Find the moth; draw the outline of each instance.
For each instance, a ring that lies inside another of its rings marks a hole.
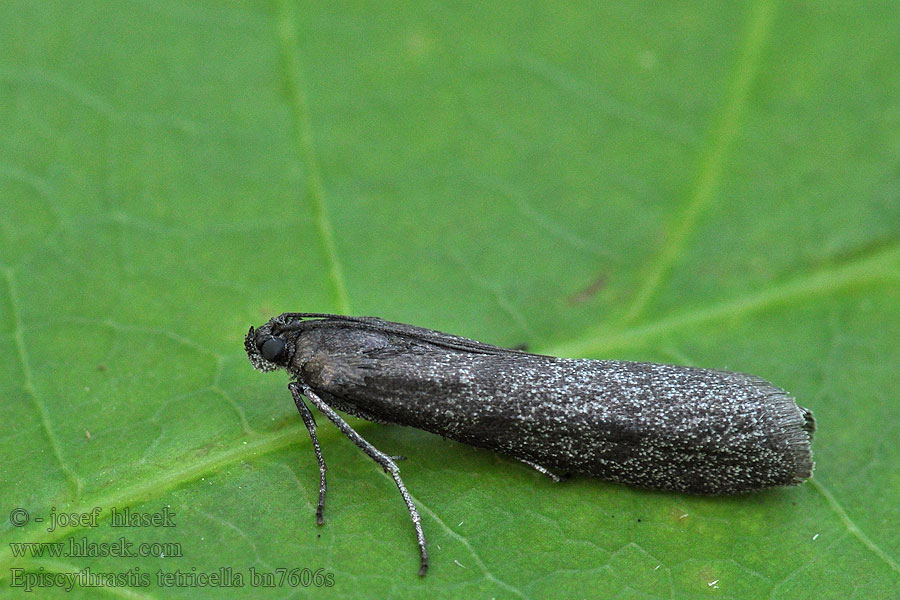
[[[428,566],[427,546],[419,514],[402,480],[395,459],[374,447],[345,422],[336,410],[376,423],[411,426],[474,446],[508,454],[558,482],[570,474],[580,474],[641,487],[694,494],[725,495],[802,483],[813,474],[811,442],[816,425],[811,411],[798,405],[786,391],[759,377],[736,372],[641,362],[559,358],[499,347],[442,332],[375,318],[313,313],[283,313],[245,335],[245,348],[251,364],[263,373],[283,368],[292,376],[288,387],[312,440],[320,475],[317,522],[322,525],[326,488],[326,466],[316,434],[316,421],[304,397],[393,478],[412,518],[421,557],[419,575],[424,575]]]

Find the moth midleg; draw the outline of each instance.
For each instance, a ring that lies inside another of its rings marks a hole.
[[[397,465],[390,457],[379,450],[361,436],[347,423],[326,403],[314,393],[310,387],[301,383],[293,382],[297,387],[301,388],[303,394],[348,438],[387,472],[391,475],[395,482],[407,507],[414,525],[421,558],[421,563],[419,575],[424,576],[427,570],[428,562],[427,544],[421,522],[421,518],[410,495],[401,479]]]

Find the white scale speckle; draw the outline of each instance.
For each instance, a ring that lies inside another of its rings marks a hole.
[[[398,331],[365,332],[356,330],[349,337],[339,325],[329,328],[318,324],[314,348],[300,343],[299,355],[315,356],[314,364],[327,365],[327,376],[306,381],[313,389],[323,392],[337,408],[363,418],[417,427],[473,445],[503,452],[553,472],[585,474],[641,486],[707,494],[722,494],[802,482],[811,474],[810,437],[804,412],[785,391],[759,378],[739,373],[648,363],[546,357],[491,347],[467,340],[474,348],[446,348],[439,341],[464,339],[404,326]],[[433,334],[447,337],[433,341],[427,338]]]

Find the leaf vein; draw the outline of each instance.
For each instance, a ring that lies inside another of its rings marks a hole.
[[[58,439],[51,425],[47,407],[36,392],[34,385],[33,374],[25,347],[22,321],[14,275],[11,268],[5,268],[4,273],[15,328],[13,334],[13,339],[16,347],[24,378],[23,386],[40,418],[41,426],[48,440],[59,467],[74,489],[76,499],[80,497],[83,484],[81,479],[67,464],[62,455]]]
[[[836,514],[851,535],[857,538],[865,547],[871,551],[883,561],[896,573],[900,573],[900,565],[863,532],[861,528],[855,523],[837,500],[819,479],[813,478],[810,483],[824,498],[830,507]]]
[[[701,156],[696,177],[687,202],[676,218],[647,274],[623,320],[626,324],[632,322],[639,317],[663,284],[696,228],[701,217],[708,209],[720,183],[725,161],[738,134],[749,102],[750,93],[755,78],[760,69],[762,52],[768,38],[774,15],[774,6],[770,0],[755,3],[745,30],[739,58],[726,97],[726,101],[713,126],[707,147]]]
[[[416,505],[422,512],[426,513],[451,537],[463,545],[468,551],[486,579],[523,598],[529,598],[521,590],[499,579],[490,572],[479,555],[465,537],[463,537],[446,524],[438,515],[419,500],[411,495],[412,498]],[[388,475],[383,475],[389,479]]]
[[[650,338],[657,338],[664,334],[724,319],[734,319],[750,314],[759,312],[794,299],[816,297],[859,285],[875,282],[900,280],[898,265],[900,261],[900,241],[885,246],[876,253],[860,256],[845,264],[812,273],[807,273],[785,283],[683,313],[671,315],[637,326],[631,326],[618,331],[598,327],[582,338],[547,349],[541,352],[559,356],[595,356]]]
[[[194,457],[189,460],[172,461],[173,468],[169,468],[129,486],[71,508],[72,512],[87,512],[91,507],[99,506],[103,508],[97,519],[104,520],[110,516],[110,507],[132,505],[155,498],[184,484],[189,483],[236,463],[275,452],[296,444],[306,431],[304,427],[295,424],[291,424],[275,433],[260,436],[219,453],[211,453]],[[78,526],[59,528],[49,533],[40,534],[28,541],[53,541],[73,534],[84,527]],[[8,546],[0,547],[0,579],[8,570],[7,566],[19,561],[12,554]]]
[[[306,97],[302,80],[302,71],[299,57],[297,32],[289,0],[281,0],[277,25],[278,41],[283,60],[283,65],[290,101],[290,109],[295,131],[294,139],[300,159],[305,167],[306,175],[306,193],[319,236],[321,245],[328,263],[328,271],[334,299],[338,311],[348,315],[351,310],[342,268],[335,244],[333,231],[325,203],[325,192],[314,142]]]

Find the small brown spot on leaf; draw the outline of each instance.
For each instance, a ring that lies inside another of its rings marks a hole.
[[[606,287],[607,277],[605,274],[600,274],[586,286],[569,297],[569,304],[580,304],[589,300]]]

